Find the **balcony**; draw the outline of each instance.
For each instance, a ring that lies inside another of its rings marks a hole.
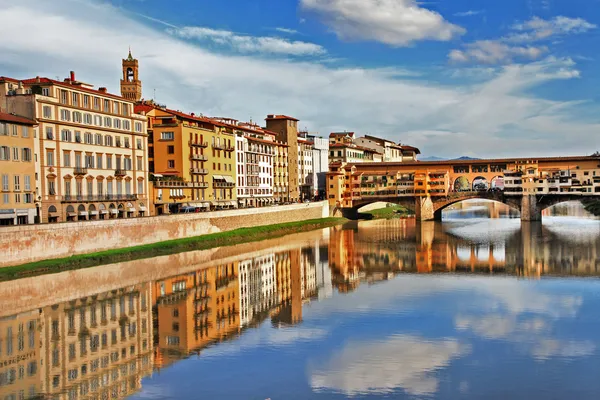
[[[189,146],[195,147],[199,147],[206,148],[208,147],[208,142],[200,142],[194,141],[190,141],[188,142]]]
[[[126,176],[127,173],[125,169],[116,169],[114,175],[117,176]]]
[[[191,154],[190,156],[190,160],[197,161],[207,161],[207,156],[200,154]]]
[[[233,188],[235,185],[235,183],[225,182],[213,182],[213,187],[216,188]]]
[[[138,194],[107,194],[105,195],[63,195],[61,201],[63,203],[95,202],[115,201],[138,200]]]
[[[191,168],[190,171],[191,174],[196,175],[206,175],[208,174],[208,170],[203,168]]]
[[[225,150],[226,147],[225,144],[215,143],[212,144],[213,149],[220,150]]]
[[[224,150],[227,152],[231,152],[235,151],[235,147],[231,146],[224,146]]]
[[[208,183],[206,182],[191,182],[192,186],[192,187],[197,188],[208,188]]]
[[[88,173],[88,169],[83,167],[75,167],[74,170],[74,175],[78,176],[82,175],[86,175]]]
[[[154,181],[154,187],[157,188],[207,188],[209,183],[203,182],[194,182],[175,180],[167,180],[163,181]]]

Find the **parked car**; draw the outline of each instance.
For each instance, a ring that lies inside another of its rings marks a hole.
[[[200,208],[199,207],[189,206],[184,206],[180,208],[179,213],[189,213],[200,212]]]

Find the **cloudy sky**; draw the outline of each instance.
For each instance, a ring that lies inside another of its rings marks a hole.
[[[326,135],[331,131],[344,130],[376,135],[420,147],[424,155],[452,157],[466,155],[482,157],[589,154],[600,149],[600,95],[600,74],[596,58],[600,19],[599,0],[514,0],[474,2],[466,0],[419,2],[415,0],[93,0],[0,0],[3,19],[0,30],[0,74],[21,79],[38,75],[62,79],[75,69],[78,79],[119,92],[120,60],[126,56],[129,45],[140,62],[144,96],[184,111],[260,122],[268,113],[285,113],[301,119],[300,127]]]

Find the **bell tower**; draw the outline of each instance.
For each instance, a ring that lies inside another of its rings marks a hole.
[[[139,79],[138,72],[139,71],[138,60],[133,58],[130,50],[127,58],[122,60],[122,65],[123,77],[120,82],[121,96],[128,100],[137,102],[141,100],[142,96],[142,84]]]

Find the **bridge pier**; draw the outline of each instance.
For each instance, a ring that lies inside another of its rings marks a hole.
[[[521,221],[541,221],[542,217],[541,213],[541,209],[538,205],[536,195],[523,195],[521,201],[520,214],[521,212]]]
[[[425,197],[415,197],[415,216],[418,221],[430,221],[435,220],[435,212],[433,203],[430,197],[429,196]],[[441,219],[441,212],[440,217]]]

